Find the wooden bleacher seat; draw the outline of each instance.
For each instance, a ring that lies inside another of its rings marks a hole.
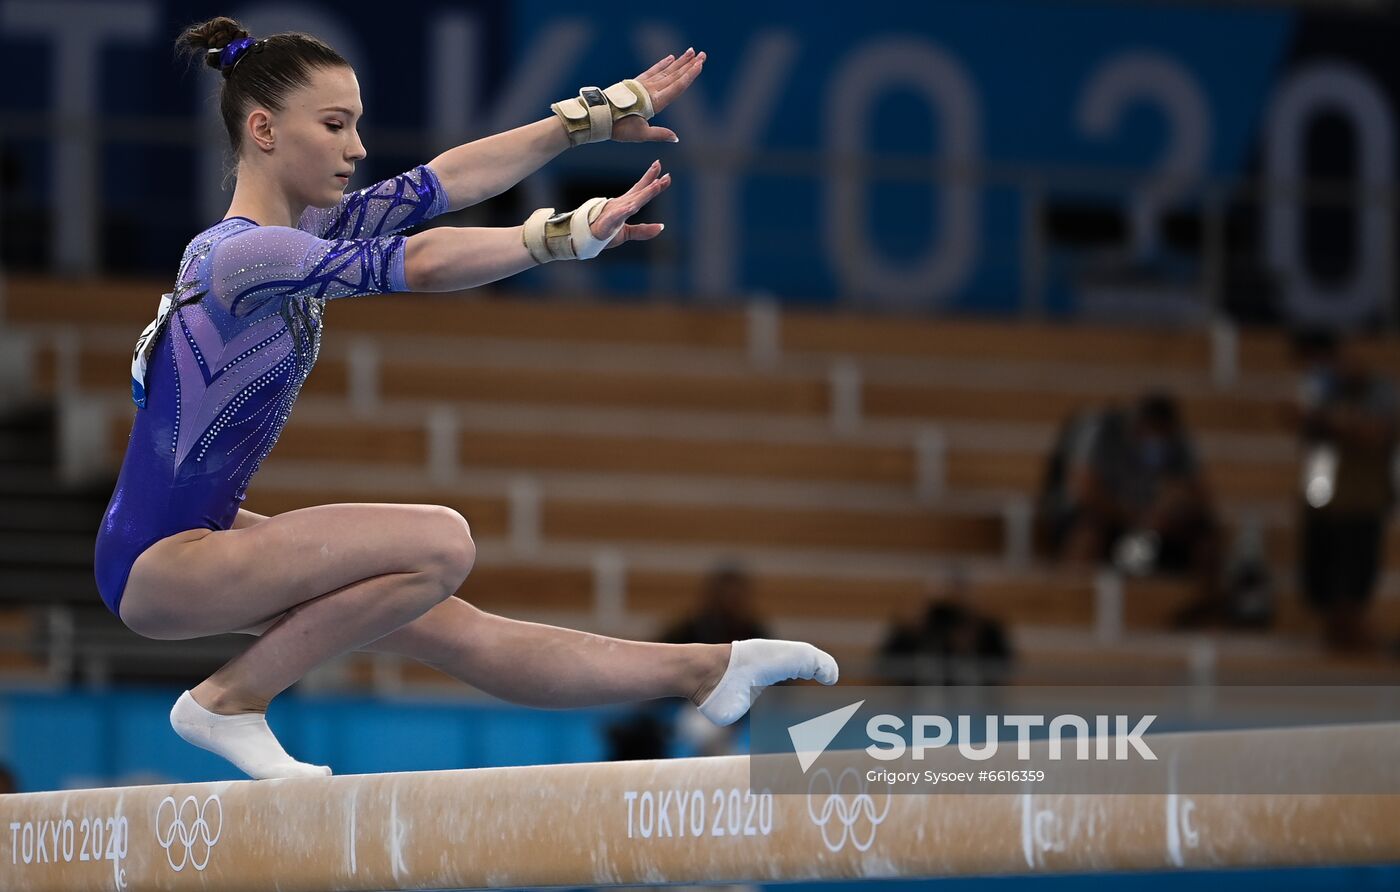
[[[1211,344],[1207,333],[990,320],[886,318],[791,310],[781,317],[781,339],[785,351],[848,356],[879,355],[1166,368],[1206,371],[1211,363]],[[495,298],[497,293],[488,288],[450,295],[396,295],[391,299],[339,300],[328,318],[333,331],[438,335],[451,331],[466,336],[519,340],[668,345],[742,351],[747,343],[744,310],[697,309],[671,304],[639,307],[596,302],[546,301],[525,297]],[[7,279],[5,318],[11,325],[126,325],[138,332],[153,314],[159,296],[170,284],[162,279],[68,279],[18,274]],[[1288,373],[1293,370],[1286,336],[1276,332],[1243,331],[1238,337],[1241,370],[1247,373]],[[1360,350],[1380,368],[1400,375],[1399,339],[1392,335],[1362,340]]]
[[[824,419],[831,411],[830,385],[823,373],[736,371],[725,374],[584,369],[544,366],[521,368],[407,359],[390,356],[381,360],[379,389],[382,400],[585,406],[763,414]],[[941,382],[932,376],[926,381],[866,380],[861,393],[862,410],[870,419],[888,421],[1038,424],[1056,427],[1074,412],[1125,399],[1120,383],[1107,382],[1098,390],[1067,392],[1033,386],[988,388],[971,383]],[[1232,395],[1187,395],[1181,401],[1187,424],[1194,433],[1219,432],[1291,436],[1277,401]],[[92,393],[125,393],[130,357],[128,346],[115,344],[104,346],[82,345],[78,357],[78,386]],[[349,376],[346,361],[326,351],[308,380],[303,395],[337,400],[347,398]],[[40,348],[34,380],[39,391],[49,393],[55,388],[56,361],[50,346]]]
[[[27,647],[28,642],[39,640],[42,633],[42,621],[40,615],[31,607],[5,607],[0,609],[0,674],[9,679],[42,677],[48,669],[42,655]]]
[[[754,608],[760,616],[799,616],[805,619],[835,619],[917,620],[932,596],[928,583],[916,579],[836,578],[807,575],[755,574],[752,579]],[[967,605],[978,612],[1007,622],[1049,626],[1088,626],[1092,621],[1093,602],[1092,581],[1087,578],[1040,579],[1028,574],[1017,577],[969,580],[963,596]],[[698,602],[705,574],[640,570],[627,573],[627,603],[629,611],[663,620],[691,609]]]

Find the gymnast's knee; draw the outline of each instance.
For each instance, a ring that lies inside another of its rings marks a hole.
[[[453,596],[470,573],[475,561],[476,549],[468,522],[460,513],[451,508],[439,506],[434,532],[431,564],[442,584],[444,599]]]

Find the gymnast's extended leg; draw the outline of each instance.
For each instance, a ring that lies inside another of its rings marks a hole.
[[[836,680],[836,665],[830,656],[803,642],[771,641],[743,642],[737,653],[731,645],[667,644],[626,640],[536,623],[519,621],[484,612],[460,599],[450,597],[413,621],[360,649],[369,651],[393,653],[413,658],[504,700],[531,706],[567,708],[677,696],[688,698],[716,723],[729,724],[748,710],[751,688],[790,678],[815,678],[829,685]],[[252,628],[243,630],[257,635],[262,629]],[[244,522],[258,522],[252,514]]]
[[[573,707],[674,696],[687,697],[717,724],[730,724],[748,711],[751,689],[789,678],[814,678],[827,684],[835,683],[837,667],[829,655],[804,642],[754,640],[732,645],[681,645],[630,641],[496,616],[455,598],[443,602],[416,621],[369,645],[366,649],[409,656],[505,700],[538,707]]]

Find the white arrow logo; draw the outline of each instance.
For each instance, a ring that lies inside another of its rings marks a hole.
[[[804,775],[825,750],[865,701],[863,700],[789,727],[788,731]]]

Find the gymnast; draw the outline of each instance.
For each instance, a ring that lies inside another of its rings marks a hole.
[[[176,700],[170,722],[184,740],[222,756],[252,778],[329,775],[329,767],[299,762],[284,751],[264,720],[270,701],[320,663],[353,650],[409,656],[505,700],[538,707],[567,707],[684,696],[716,725],[736,722],[751,706],[752,690],[792,677],[835,683],[838,666],[828,654],[804,642],[752,639],[721,645],[672,645],[622,640],[491,615],[454,596],[474,565],[475,544],[461,514],[441,506],[355,503],[316,506],[265,517],[240,508],[250,481],[273,446],[317,357],[326,302],[359,295],[454,291],[496,281],[546,262],[592,259],[604,249],[659,236],[663,224],[626,222],[671,183],[657,161],[622,197],[591,199],[569,213],[538,209],[520,227],[438,227],[407,236],[400,233],[436,216],[498,195],[569,147],[600,141],[678,141],[673,131],[647,123],[686,89],[704,67],[704,52],[665,57],[639,76],[553,104],[548,118],[454,148],[399,176],[346,195],[348,180],[367,153],[356,131],[362,108],[356,74],[341,55],[313,36],[286,32],[254,40],[236,21],[222,16],[184,30],[176,48],[222,72],[220,111],[236,161],[234,194],[226,216],[188,242],[174,284],[136,344],[132,364],[132,397],[138,408],[120,474],[95,542],[95,574],[103,602],[134,632],[154,639],[183,639],[233,632],[258,636],[247,649]]]

